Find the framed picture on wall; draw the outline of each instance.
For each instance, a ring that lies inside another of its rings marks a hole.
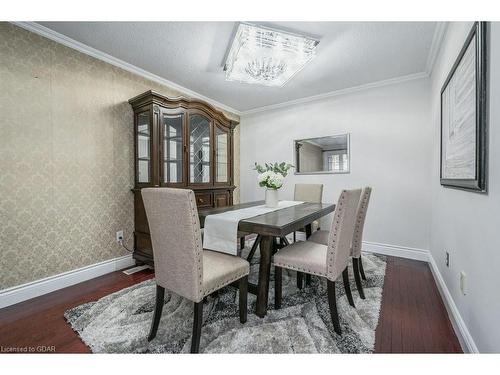
[[[487,26],[486,22],[476,22],[469,34],[441,90],[441,158],[440,177],[441,185],[481,192],[486,192],[487,165],[487,140],[486,136],[487,128],[487,75],[486,64],[487,60],[486,39]]]

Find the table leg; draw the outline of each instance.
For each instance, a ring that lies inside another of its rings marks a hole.
[[[274,238],[271,236],[263,235],[260,242],[260,265],[259,270],[258,291],[256,305],[256,315],[262,318],[266,315],[267,309],[269,289],[269,283],[271,262],[272,250],[273,252]]]
[[[309,224],[305,226],[306,234],[306,239],[307,239],[311,236],[312,232],[312,226],[313,225]],[[310,286],[311,284],[311,276],[310,274],[306,274],[305,277],[305,284],[306,286]]]
[[[312,232],[312,226],[311,224],[307,224],[305,227],[306,233],[306,239],[307,239],[311,236]]]

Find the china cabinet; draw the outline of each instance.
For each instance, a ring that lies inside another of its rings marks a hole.
[[[198,208],[221,207],[232,205],[234,185],[233,176],[233,130],[238,123],[227,118],[224,114],[205,102],[181,98],[168,98],[152,91],[148,91],[129,100],[134,112],[135,181],[134,194],[135,227],[134,238],[134,257],[139,263],[153,264],[153,257],[149,229],[140,190],[145,187],[171,187],[192,189],[195,193]]]

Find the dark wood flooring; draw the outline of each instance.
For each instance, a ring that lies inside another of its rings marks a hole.
[[[380,318],[376,334],[375,353],[454,353],[461,352],[461,348],[453,330],[429,267],[426,263],[394,257],[388,257]],[[91,352],[66,322],[63,316],[64,311],[80,304],[95,300],[114,292],[153,277],[153,271],[147,270],[128,276],[119,271],[27,301],[0,310],[0,346],[4,348],[13,347],[55,347],[55,353],[86,353]]]
[[[428,264],[423,262],[394,257],[388,257],[383,293],[379,324],[376,330],[375,352],[380,353],[463,353],[452,326]]]

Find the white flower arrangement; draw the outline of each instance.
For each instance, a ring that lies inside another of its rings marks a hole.
[[[277,173],[270,171],[266,171],[258,175],[259,186],[260,185],[261,187],[265,187],[277,190],[277,189],[281,188],[283,184],[284,178],[283,176]]]
[[[267,189],[279,190],[283,185],[284,179],[287,174],[289,169],[293,167],[291,164],[287,164],[283,162],[284,163],[265,164],[265,167],[262,166],[255,163],[255,169],[259,173],[258,178],[259,186],[269,188]]]

